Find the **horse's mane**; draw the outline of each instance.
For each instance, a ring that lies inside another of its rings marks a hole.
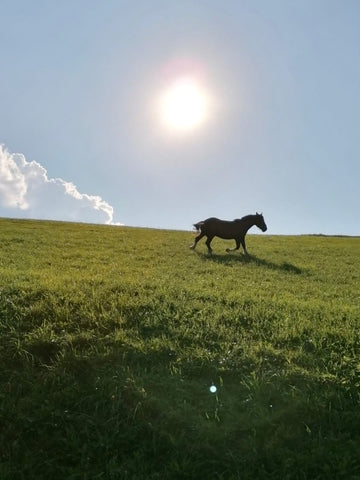
[[[248,215],[241,217],[243,218],[238,219],[234,219],[235,223],[236,222],[247,220],[256,216],[257,215],[250,214]]]

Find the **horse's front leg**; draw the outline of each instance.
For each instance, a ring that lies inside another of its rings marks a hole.
[[[236,243],[236,246],[233,248],[228,248],[227,247],[226,252],[228,252],[228,253],[239,249],[240,247],[240,239],[235,239]]]
[[[241,242],[244,252],[245,255],[248,255],[248,252],[246,248],[245,237],[243,237],[242,239],[241,237]]]

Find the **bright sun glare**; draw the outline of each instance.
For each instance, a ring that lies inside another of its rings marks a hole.
[[[161,105],[161,113],[164,124],[170,129],[178,131],[190,131],[203,124],[207,117],[208,113],[208,98],[205,89],[198,83],[194,80],[189,78],[182,78],[175,81],[170,85],[162,96]]]

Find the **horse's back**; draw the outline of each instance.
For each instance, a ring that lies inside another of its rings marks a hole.
[[[225,221],[227,220],[222,220],[216,217],[210,217],[203,221],[203,226],[209,228],[213,229],[214,228],[224,227],[230,223],[231,222]]]
[[[204,223],[212,223],[221,222],[221,220],[215,217],[211,217],[207,218],[207,219],[202,222]]]
[[[234,225],[238,220],[234,220],[232,221],[228,220],[224,220],[214,217],[210,217],[203,222],[209,225],[224,227],[230,227]]]

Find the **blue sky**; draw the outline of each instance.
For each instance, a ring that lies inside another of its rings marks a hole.
[[[93,0],[33,1],[1,0],[0,63],[0,217],[45,218],[188,230],[194,222],[210,216],[231,219],[262,210],[270,234],[292,234],[313,233],[359,235],[360,123],[360,2],[349,0],[260,1],[198,0],[97,1]],[[199,128],[178,135],[161,124],[155,101],[165,89],[170,70],[172,76],[184,72],[200,76],[212,102],[205,123]]]

